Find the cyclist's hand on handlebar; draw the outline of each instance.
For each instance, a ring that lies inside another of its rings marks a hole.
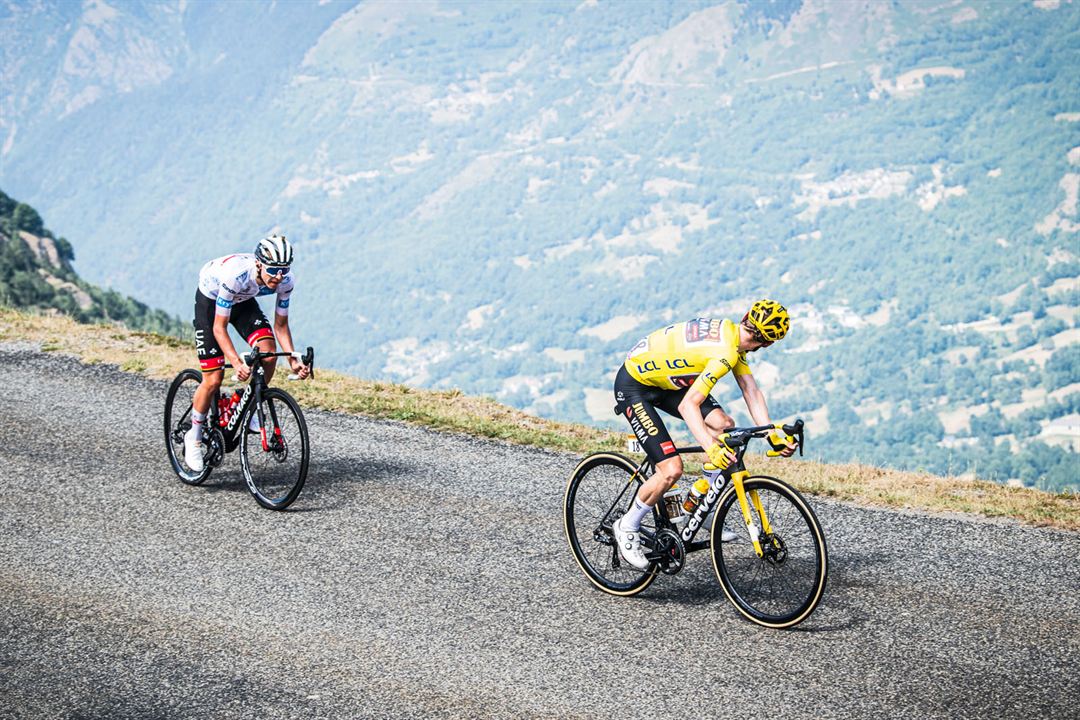
[[[711,463],[717,468],[721,470],[727,469],[736,459],[735,454],[721,437],[713,445],[706,449],[706,453]]]
[[[300,379],[306,379],[310,374],[310,366],[303,364],[300,360],[290,355],[288,359],[292,372]]]
[[[767,453],[770,456],[778,456],[789,457],[794,453],[797,448],[797,443],[794,437],[787,435],[780,431],[773,429],[766,438],[772,450]]]
[[[233,364],[237,381],[244,382],[250,378],[252,369],[241,360],[238,358]]]

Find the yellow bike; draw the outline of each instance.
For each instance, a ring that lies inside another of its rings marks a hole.
[[[611,525],[629,509],[640,486],[655,470],[648,459],[638,462],[616,453],[596,453],[583,458],[569,479],[564,500],[564,528],[572,551],[581,569],[596,587],[613,595],[630,596],[642,592],[661,574],[675,575],[682,570],[688,552],[710,549],[715,573],[727,597],[747,619],[769,628],[790,628],[806,619],[820,603],[826,583],[828,566],[825,537],[811,507],[793,487],[776,478],[749,474],[742,461],[751,439],[766,437],[774,428],[798,439],[800,454],[803,446],[803,421],[792,424],[731,429],[723,437],[738,457],[690,514],[683,509],[681,490],[670,490],[641,525],[642,543],[651,566],[642,571],[621,560]],[[703,452],[701,447],[679,448],[681,454]],[[707,524],[709,538],[694,540]],[[725,535],[736,540],[718,542]]]

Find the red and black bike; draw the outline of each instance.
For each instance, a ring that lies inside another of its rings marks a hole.
[[[248,489],[259,504],[267,509],[284,510],[298,497],[306,480],[310,451],[306,424],[300,407],[294,398],[282,389],[267,386],[261,360],[291,355],[310,368],[314,378],[314,351],[309,346],[306,353],[263,353],[253,349],[244,356],[245,363],[253,369],[248,384],[242,391],[221,392],[207,414],[204,448],[204,466],[201,472],[194,471],[184,462],[184,435],[191,427],[192,399],[203,377],[199,370],[187,369],[178,374],[169,388],[165,402],[164,429],[166,449],[173,469],[182,482],[191,485],[201,485],[222,462],[225,455],[239,447],[243,472]]]

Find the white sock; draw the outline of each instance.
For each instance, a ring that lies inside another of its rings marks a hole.
[[[622,526],[624,530],[631,531],[636,531],[640,529],[642,519],[652,511],[653,507],[642,502],[639,498],[635,497],[634,504],[622,518]]]
[[[192,430],[197,429],[196,437],[200,443],[203,436],[206,413],[200,413],[192,409]]]

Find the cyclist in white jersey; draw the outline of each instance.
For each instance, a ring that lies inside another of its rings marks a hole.
[[[206,416],[222,382],[226,361],[235,368],[238,379],[242,382],[250,377],[251,369],[243,364],[229,336],[227,327],[231,323],[250,346],[264,352],[276,352],[275,334],[283,352],[294,352],[288,318],[290,296],[296,282],[290,270],[294,250],[284,236],[272,235],[261,240],[252,254],[233,254],[210,261],[201,268],[195,302],[196,346],[203,377],[192,402],[192,428],[185,436],[185,462],[194,471],[201,472],[203,465],[202,441]],[[275,295],[275,316],[273,329],[254,298],[268,295]],[[311,369],[289,356],[290,368],[301,378],[307,377]],[[276,364],[276,357],[263,363],[267,383],[272,378]]]

